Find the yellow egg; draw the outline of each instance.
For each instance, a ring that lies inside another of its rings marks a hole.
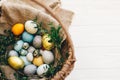
[[[16,56],[11,56],[13,57],[9,57],[8,60],[9,65],[13,68],[17,70],[20,69],[22,69],[24,67],[24,63],[23,60]]]
[[[33,64],[37,66],[39,66],[43,64],[43,60],[41,56],[37,57],[36,56],[33,60]]]
[[[45,34],[42,39],[43,47],[47,50],[51,50],[53,47],[54,45],[51,41],[50,43],[51,37],[50,38],[49,34]]]

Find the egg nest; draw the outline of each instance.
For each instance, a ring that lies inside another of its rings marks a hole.
[[[6,64],[10,66],[15,70],[21,75],[24,77],[25,76],[36,76],[40,78],[44,77],[49,79],[53,77],[57,72],[61,70],[65,61],[68,57],[68,45],[65,44],[68,44],[67,41],[62,38],[59,33],[60,33],[61,28],[59,25],[58,28],[55,28],[53,24],[50,24],[51,30],[49,30],[49,31],[43,28],[41,24],[39,24],[33,20],[29,20],[24,23],[25,24],[19,23],[13,25],[10,31],[11,31],[12,38],[14,38],[12,42],[12,43],[13,44],[9,43],[11,45],[6,45],[8,46],[6,50],[6,54],[2,53],[2,55],[5,55],[5,61],[7,61],[7,63]],[[2,62],[2,58],[1,61]],[[2,63],[0,63],[1,65]]]

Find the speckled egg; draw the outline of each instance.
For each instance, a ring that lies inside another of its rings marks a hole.
[[[42,43],[41,38],[42,37],[38,35],[37,34],[33,40],[33,46],[36,48],[40,48],[41,46],[41,41]]]
[[[28,53],[27,50],[23,49],[22,49],[21,48],[20,53],[22,56],[28,55],[26,54]]]
[[[34,57],[33,58],[33,54],[32,53],[28,53],[26,56],[28,61],[32,62]]]
[[[19,42],[18,40],[14,46],[14,48],[16,51],[20,51],[22,48],[22,46],[24,42],[21,40],[19,40]]]
[[[8,57],[14,56],[18,56],[18,53],[14,50],[10,50],[8,54]]]
[[[48,64],[44,64],[42,65],[37,68],[37,72],[38,76],[41,76],[48,71],[49,67],[49,65]]]
[[[25,42],[24,42],[22,47],[24,48],[22,49],[28,49],[29,47],[29,43]]]
[[[35,65],[31,64],[29,65],[27,65],[24,69],[24,73],[28,76],[34,75],[37,69],[37,67]]]
[[[28,49],[29,54],[30,53],[33,53],[35,50],[36,49],[32,46],[31,45]]]
[[[26,57],[27,56],[20,56],[20,57],[24,62],[25,66],[26,66],[31,64],[32,63],[28,61]]]
[[[25,22],[25,29],[28,33],[33,34],[35,34],[38,30],[36,22],[32,21],[33,20],[29,20]]]
[[[34,36],[33,35],[28,33],[29,32],[24,32],[22,35],[22,37],[23,41],[31,43],[33,40]]]

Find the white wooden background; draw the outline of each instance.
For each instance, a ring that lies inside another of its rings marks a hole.
[[[65,79],[68,80],[120,80],[120,0],[62,0],[62,7],[73,11],[75,12],[75,16],[74,17],[73,22],[69,30],[72,37],[73,42],[75,47],[75,53],[77,60],[75,67],[71,74]]]

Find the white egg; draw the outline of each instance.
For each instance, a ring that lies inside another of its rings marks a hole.
[[[9,57],[14,56],[18,56],[18,53],[14,50],[10,50],[8,54]]]
[[[50,64],[51,63],[54,61],[54,56],[52,52],[51,51],[45,50],[44,51],[40,50],[40,52],[43,58],[43,60],[46,64]]]
[[[24,48],[22,49],[28,49],[29,47],[29,43],[25,42],[24,42],[22,47]]]
[[[40,76],[41,76],[48,71],[49,67],[49,65],[48,64],[44,64],[40,66],[37,68],[37,75]]]
[[[24,73],[28,76],[34,75],[37,69],[37,67],[35,65],[31,64],[29,65],[27,65],[24,69]]]
[[[20,56],[20,57],[24,62],[25,66],[26,66],[31,64],[32,63],[28,61],[26,57],[27,56]]]
[[[25,29],[28,33],[33,34],[35,34],[38,30],[37,25],[34,21],[30,20],[29,20],[25,22]]]
[[[28,60],[28,61],[32,62],[33,60],[33,54],[32,53],[28,53],[26,56]]]

